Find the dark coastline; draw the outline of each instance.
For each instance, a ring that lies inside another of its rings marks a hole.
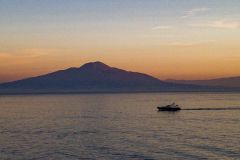
[[[204,94],[212,93],[217,94],[231,94],[240,93],[240,90],[230,91],[230,90],[228,91],[99,91],[89,92],[85,91],[81,92],[73,92],[75,91],[69,92],[3,92],[1,93],[0,91],[0,95],[62,95],[87,94],[91,95],[92,94],[137,94],[154,93],[168,93],[172,94],[176,93],[181,94],[188,93],[192,93],[197,94],[195,93]]]

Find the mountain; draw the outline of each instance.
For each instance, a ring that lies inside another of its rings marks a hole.
[[[177,84],[170,82],[165,82],[153,77],[146,74],[135,72],[127,71],[109,66],[101,62],[92,62],[85,64],[79,68],[71,68],[64,70],[58,71],[44,75],[11,82],[0,84],[0,93],[61,93],[84,92],[147,92],[170,91],[201,91],[208,90],[211,88],[202,86],[183,84]]]
[[[236,88],[240,88],[240,77],[225,77],[227,78],[222,78],[206,80],[166,80],[166,82],[176,83],[187,84],[192,84],[206,86],[214,86],[223,87]]]

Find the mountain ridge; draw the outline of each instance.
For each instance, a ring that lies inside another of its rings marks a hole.
[[[207,84],[207,86],[224,87],[230,87],[234,88],[235,87],[240,88],[240,76],[237,76],[233,77],[228,77],[218,78],[203,80],[180,80],[168,79],[164,81],[167,82],[178,83],[185,84],[192,84],[206,86]]]
[[[219,88],[210,88],[206,86],[202,86],[189,84],[181,84],[170,82],[166,82],[152,76],[143,73],[128,71],[109,66],[101,62],[97,61],[87,63],[78,68],[74,67],[38,76],[15,81],[6,83],[0,84],[0,93],[53,93],[51,92],[61,93],[72,92],[70,93],[81,92],[153,92],[176,91],[200,91],[215,90],[219,90]]]

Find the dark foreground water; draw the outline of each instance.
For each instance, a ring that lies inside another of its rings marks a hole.
[[[175,113],[164,113],[155,111],[158,104],[166,104],[174,101],[181,105],[182,108],[209,108],[232,107],[240,107],[240,94],[180,93],[145,93],[143,94],[104,94],[72,95],[28,95],[0,96],[0,159],[3,160],[67,160],[90,159],[181,159],[240,159],[240,110],[185,110]]]

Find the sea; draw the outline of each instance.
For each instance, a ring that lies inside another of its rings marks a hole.
[[[128,159],[139,160],[143,159],[148,160],[196,160],[200,159],[227,160],[235,160],[240,159],[240,93],[131,93],[125,94],[121,93],[117,94],[53,94],[25,95],[0,95],[0,160],[113,160],[121,160]],[[182,109],[211,108],[234,108],[236,109],[216,110],[182,110],[178,112],[158,112],[156,107],[172,103],[173,102],[177,103]]]

